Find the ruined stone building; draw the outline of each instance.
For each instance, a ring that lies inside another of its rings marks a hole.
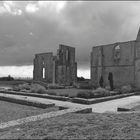
[[[114,86],[117,87],[129,84],[133,86],[140,87],[140,29],[139,31],[136,40],[132,41],[123,42],[119,42],[112,44],[97,46],[96,46],[92,48],[91,57],[91,80],[93,85],[95,86],[99,86],[99,82],[101,75],[103,76],[104,86],[108,86],[109,85],[108,76],[109,72],[112,72],[114,81]]]
[[[57,54],[55,57],[52,52],[37,54],[35,55],[34,62],[33,79],[36,81],[42,81],[48,83],[58,84],[63,85],[73,85],[77,80],[77,64],[75,61],[75,48],[64,45],[59,45],[59,49],[57,50]]]

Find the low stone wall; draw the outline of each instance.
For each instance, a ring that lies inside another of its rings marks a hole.
[[[136,91],[135,94],[136,95],[140,95],[140,91]]]
[[[24,99],[20,99],[12,97],[4,96],[0,96],[0,100],[14,103],[25,105],[37,107],[45,109],[46,108],[55,106],[55,104],[53,103],[43,103],[29,100]]]
[[[88,99],[78,98],[74,98],[70,100],[75,103],[86,104],[88,105],[97,103],[111,100],[116,99],[122,98],[135,95],[135,93],[128,93],[130,94],[126,94],[111,96],[99,98]]]
[[[20,92],[12,91],[0,90],[1,93],[5,93],[9,94],[20,95],[29,96],[43,98],[51,99],[65,101],[69,100],[69,97],[65,97],[52,95],[45,94],[31,93]]]
[[[140,106],[140,102],[136,102],[122,106],[119,106],[117,109],[117,111],[134,111],[134,109],[136,106]]]
[[[82,109],[78,111],[74,112],[77,113],[92,113],[92,108],[85,108],[87,109]]]
[[[43,98],[52,99],[56,100],[67,101],[69,100],[74,103],[85,104],[87,104],[88,105],[97,103],[111,100],[116,99],[122,98],[135,95],[140,95],[140,93],[138,92],[129,93],[125,94],[122,94],[110,96],[98,98],[87,99],[81,98],[72,98],[59,96],[51,95],[44,94],[32,93],[19,92],[13,91],[0,90],[1,93],[5,93],[9,94],[20,95],[29,96]]]

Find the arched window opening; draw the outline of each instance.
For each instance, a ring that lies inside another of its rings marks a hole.
[[[120,59],[120,46],[118,45],[117,44],[114,48],[114,61],[119,61]]]
[[[45,68],[43,68],[43,79],[45,79]]]

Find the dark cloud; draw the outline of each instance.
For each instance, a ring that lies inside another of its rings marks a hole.
[[[68,2],[64,8],[60,13],[51,13],[48,9],[44,7],[35,13],[31,13],[25,12],[25,7],[29,2],[20,3],[20,2],[17,3],[18,7],[24,11],[22,15],[16,16],[8,14],[4,16],[0,15],[0,45],[1,49],[0,54],[0,65],[28,65],[32,64],[35,52],[36,53],[53,51],[55,54],[59,44],[64,44],[76,47],[76,58],[78,62],[78,68],[88,68],[90,63],[90,52],[93,46],[111,43],[119,41],[134,40],[136,36],[140,21],[140,15],[137,10],[140,3],[138,2],[101,2],[90,1],[76,2],[72,2]]]

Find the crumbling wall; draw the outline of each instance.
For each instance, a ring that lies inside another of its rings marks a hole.
[[[56,78],[58,83],[61,84],[70,85],[74,83],[75,81],[76,83],[77,77],[77,65],[75,61],[75,48],[69,46],[63,45],[59,45],[59,49],[57,50],[58,54],[57,52],[57,59],[58,57],[56,68],[57,66],[57,71],[58,71],[56,76],[58,77]]]
[[[134,66],[134,62],[135,58],[134,55],[135,41],[127,41],[129,42],[124,42],[111,44],[107,45],[98,46],[92,49],[91,58],[91,79],[94,86],[99,86],[100,75],[101,76],[102,74],[104,81],[104,86],[108,86],[109,85],[108,76],[109,72],[111,72],[113,73],[114,85],[116,87],[123,86],[121,85],[129,84],[134,85],[135,83],[135,77],[134,72],[135,74]],[[117,47],[117,50],[115,50],[115,47]],[[116,53],[118,54],[115,54]]]
[[[53,54],[51,53],[43,53],[41,54],[36,54],[34,60],[34,70],[33,74],[34,80],[38,81],[42,81],[50,83],[54,82],[53,81]],[[43,68],[45,71],[44,71],[45,73],[45,77],[43,77]]]
[[[136,56],[135,61],[135,81],[136,87],[140,87],[140,40],[137,40],[135,43],[135,58]],[[140,35],[139,34],[139,36],[140,36]],[[138,37],[137,36],[137,38],[138,38]],[[139,37],[139,39],[140,39],[140,38]]]
[[[100,76],[101,76],[103,71],[102,66],[102,50],[101,46],[97,46],[99,47],[94,47],[92,48],[91,57],[91,79],[92,85],[96,87],[99,86],[99,82]]]
[[[75,61],[75,48],[69,46],[63,45],[59,45],[59,49],[57,51],[57,56],[53,56],[53,53],[47,53],[37,54],[35,55],[34,64],[34,73],[33,71],[34,80],[40,81],[44,81],[50,83],[56,83],[66,85],[73,85],[77,80],[77,64]],[[43,76],[43,70],[45,67],[45,79]]]

